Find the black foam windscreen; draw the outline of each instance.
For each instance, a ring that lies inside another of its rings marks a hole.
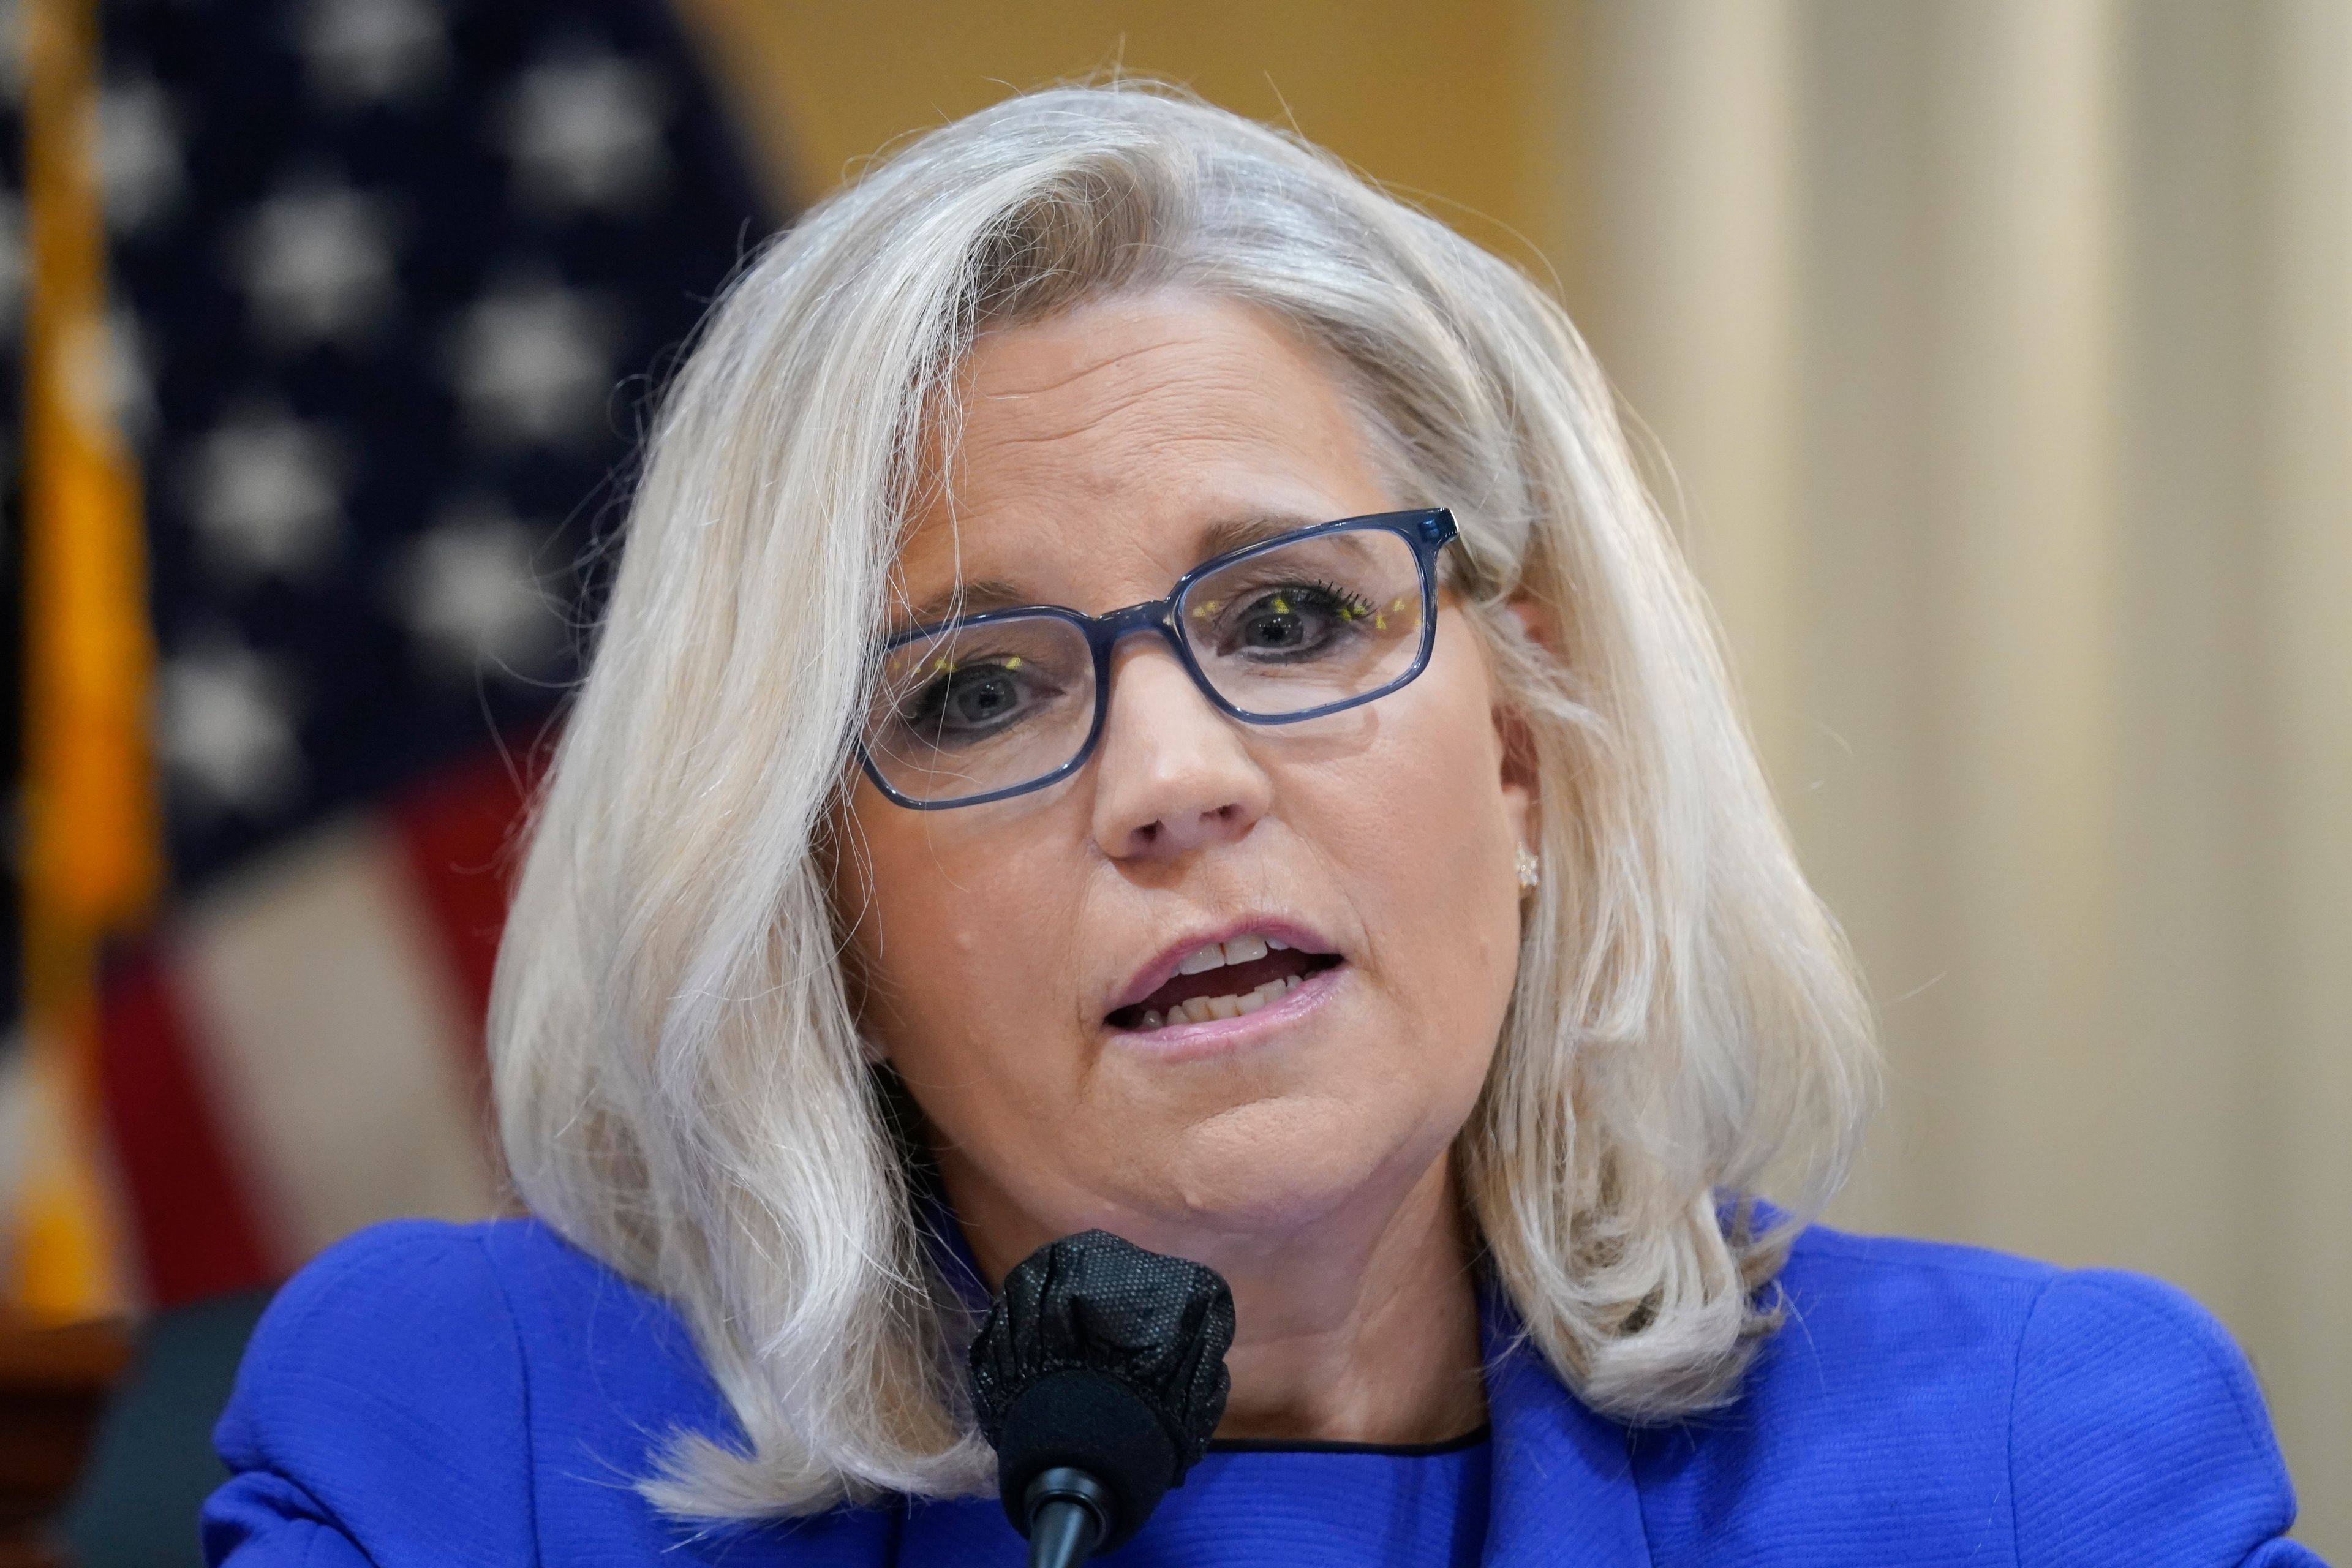
[[[1062,1238],[1031,1255],[1010,1272],[971,1352],[974,1394],[982,1432],[998,1452],[1001,1488],[1009,1517],[1025,1535],[1030,1523],[1022,1511],[1030,1482],[1051,1468],[1074,1468],[1092,1475],[1112,1495],[1116,1514],[1097,1549],[1109,1550],[1132,1535],[1163,1496],[1205,1452],[1230,1391],[1223,1357],[1232,1342],[1235,1320],[1231,1294],[1221,1276],[1199,1264],[1148,1251],[1097,1229]]]

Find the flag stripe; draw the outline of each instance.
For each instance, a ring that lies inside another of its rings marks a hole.
[[[400,798],[389,813],[390,825],[405,855],[416,895],[427,908],[447,969],[468,1004],[470,1023],[463,1065],[469,1078],[488,1089],[480,1024],[486,1017],[499,936],[506,915],[512,870],[511,842],[521,818],[538,760],[534,752],[493,751],[436,776]]]
[[[236,1168],[211,1086],[205,1081],[166,958],[152,947],[130,963],[109,985],[100,1068],[113,1155],[122,1178],[120,1186],[135,1216],[147,1293],[156,1306],[168,1307],[276,1278],[284,1261],[269,1247],[250,1177]]]
[[[218,1069],[292,1228],[292,1252],[299,1258],[363,1226],[397,1213],[472,1219],[494,1212],[498,1193],[485,1157],[487,1126],[461,1065],[471,1013],[450,977],[396,841],[374,820],[331,827],[199,901],[186,925],[186,984]]]

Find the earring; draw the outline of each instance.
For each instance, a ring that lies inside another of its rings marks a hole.
[[[1541,867],[1538,857],[1522,844],[1515,850],[1515,868],[1518,888],[1524,891],[1533,890],[1539,886],[1541,879]]]

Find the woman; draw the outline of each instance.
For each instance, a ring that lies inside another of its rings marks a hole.
[[[2208,1316],[2154,1282],[1805,1228],[1845,1166],[1873,1082],[1864,1010],[1834,927],[1801,881],[1732,709],[1699,598],[1633,472],[1601,378],[1559,311],[1516,272],[1287,138],[1152,91],[1071,89],[1014,100],[930,134],[809,215],[730,290],[667,401],[595,655],[545,791],[500,959],[492,1028],[501,1130],[528,1220],[384,1227],[319,1260],[272,1307],[220,1432],[235,1476],[206,1513],[215,1561],[1017,1562],[961,1365],[986,1291],[1037,1245],[1091,1226],[1211,1265],[1231,1283],[1239,1318],[1221,1442],[1118,1557],[1122,1562],[2295,1563],[2289,1488],[2246,1363]]]

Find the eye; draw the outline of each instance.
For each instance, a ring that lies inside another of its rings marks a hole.
[[[1213,651],[1221,655],[1243,654],[1280,658],[1311,658],[1367,630],[1374,608],[1360,596],[1328,583],[1298,583],[1269,587],[1240,596],[1219,620]]]
[[[1057,693],[1050,683],[1040,679],[1033,665],[1015,655],[998,659],[954,664],[943,657],[936,661],[931,677],[909,694],[900,707],[899,722],[932,744],[951,744],[979,740],[1003,731],[1051,700]]]

